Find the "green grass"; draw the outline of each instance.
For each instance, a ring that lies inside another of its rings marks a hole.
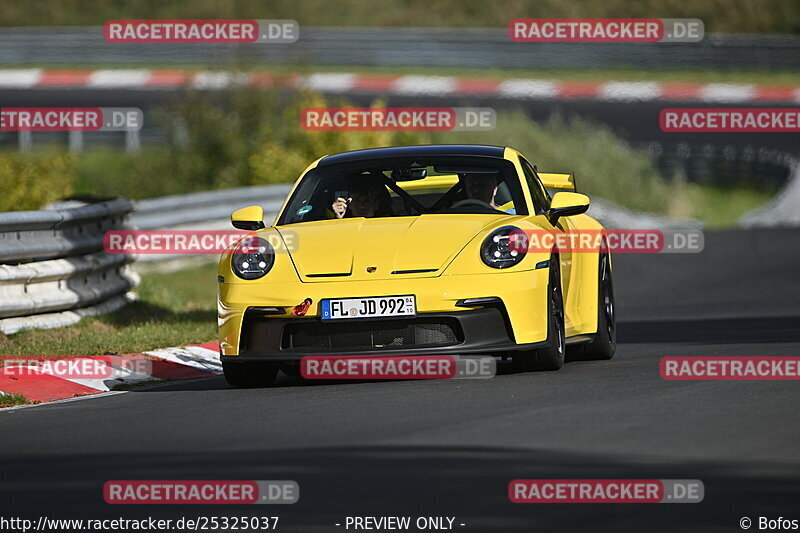
[[[138,291],[140,299],[118,311],[110,314],[86,319],[71,327],[48,330],[25,331],[0,339],[0,358],[8,356],[59,355],[97,355],[134,353],[166,347],[206,342],[217,337],[216,313],[216,264],[209,264],[176,272],[163,274],[155,272],[143,275],[142,283]]]
[[[167,147],[147,146],[138,154],[131,154],[115,148],[95,148],[81,153],[77,160],[75,195],[106,196],[115,196],[120,195],[135,200],[210,189],[208,185],[176,172],[174,160]]]
[[[543,172],[574,172],[579,190],[589,195],[596,195],[629,208],[664,214],[669,211],[669,187],[645,152],[633,148],[607,126],[590,122],[577,116],[566,118],[556,113],[544,122],[533,122],[521,111],[510,112],[503,111],[497,113],[497,125],[493,131],[457,132],[437,132],[433,134],[434,143],[449,143],[486,144],[513,147],[520,151]]]
[[[690,183],[685,185],[684,198],[686,202],[686,210],[685,215],[702,221],[710,228],[719,228],[735,226],[745,213],[764,204],[774,196],[774,192],[744,188],[727,188],[694,184]]]
[[[12,407],[14,406],[34,404],[39,402],[33,402],[21,395],[15,394],[0,394],[0,408]]]

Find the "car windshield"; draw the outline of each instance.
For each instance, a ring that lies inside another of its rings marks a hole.
[[[331,165],[323,165],[308,172],[296,189],[281,216],[277,224],[289,224],[331,219],[362,217],[369,218],[415,216],[426,214],[464,214],[527,215],[527,210],[519,181],[513,163],[503,159],[486,157],[429,157],[422,159],[377,159]]]

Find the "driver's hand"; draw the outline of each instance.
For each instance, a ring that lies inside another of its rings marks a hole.
[[[338,218],[342,218],[347,210],[348,202],[343,198],[338,198],[332,205],[332,209],[337,219]]]

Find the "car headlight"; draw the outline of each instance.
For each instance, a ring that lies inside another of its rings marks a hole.
[[[524,257],[528,248],[528,238],[524,231],[519,228],[512,226],[506,226],[496,230],[485,239],[481,246],[480,252],[481,258],[485,264],[491,267],[500,269],[510,267],[519,263]]]
[[[274,264],[275,256],[274,250],[270,243],[261,238],[255,237],[249,237],[239,243],[231,255],[231,264],[233,272],[240,278],[247,280],[251,280],[261,278],[269,272]]]

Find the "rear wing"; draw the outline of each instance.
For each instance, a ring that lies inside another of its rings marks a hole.
[[[555,189],[566,192],[575,192],[576,189],[574,173],[538,173],[543,185],[547,188]]]

